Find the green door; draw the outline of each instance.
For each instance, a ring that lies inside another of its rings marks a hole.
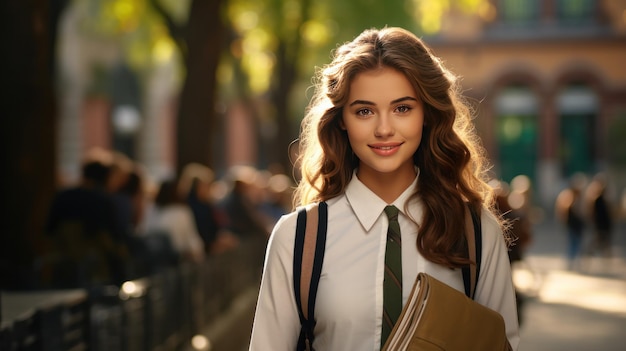
[[[568,177],[578,172],[589,173],[593,171],[592,159],[593,151],[593,127],[592,120],[593,116],[588,114],[566,114],[561,116],[560,139],[559,151],[563,175]]]
[[[594,150],[595,140],[594,136],[595,124],[598,108],[598,99],[594,91],[590,88],[582,84],[573,84],[566,87],[562,90],[557,98],[560,119],[559,150],[558,149],[562,175],[567,178],[578,172],[591,173],[594,169]]]
[[[530,178],[531,182],[535,182],[535,170],[537,159],[537,119],[535,115],[525,114],[506,114],[498,117],[497,136],[499,151],[500,178],[509,183],[515,176],[523,174]]]

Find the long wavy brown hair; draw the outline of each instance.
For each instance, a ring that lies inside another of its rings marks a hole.
[[[301,125],[300,148],[298,162],[302,178],[296,190],[295,204],[300,205],[327,200],[342,194],[359,163],[350,146],[346,131],[340,128],[342,111],[348,100],[350,83],[357,74],[382,67],[394,68],[405,75],[424,104],[424,127],[422,141],[414,156],[415,165],[419,167],[420,173],[416,190],[412,197],[423,203],[425,211],[420,221],[413,219],[420,225],[417,241],[417,249],[427,260],[450,267],[459,267],[468,264],[465,234],[465,209],[468,204],[478,212],[484,207],[492,211],[494,201],[493,190],[487,183],[487,162],[472,123],[471,110],[465,102],[460,91],[456,76],[452,74],[421,40],[409,31],[399,28],[367,29],[353,40],[339,47],[335,52],[332,62],[319,70],[316,75],[315,91]]]

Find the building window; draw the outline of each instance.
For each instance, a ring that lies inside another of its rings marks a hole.
[[[527,86],[510,86],[501,90],[496,96],[495,107],[497,118],[496,134],[499,154],[497,165],[499,175],[501,179],[508,182],[518,175],[526,175],[534,182],[537,157],[537,125],[539,106],[537,95]]]
[[[588,23],[594,21],[594,1],[590,0],[557,0],[557,15],[560,23],[569,24],[575,24]]]
[[[593,158],[595,147],[595,128],[594,121],[596,120],[598,108],[598,99],[596,95],[589,87],[582,85],[571,85],[564,88],[559,94],[557,100],[560,122],[559,155],[561,165],[561,169],[563,176],[568,177],[578,172],[588,173],[593,171],[594,163]]]
[[[539,16],[539,0],[500,0],[500,8],[501,18],[504,23],[512,25],[528,25],[538,22]]]

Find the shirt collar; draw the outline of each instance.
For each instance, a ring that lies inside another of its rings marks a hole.
[[[379,197],[363,184],[358,178],[355,171],[350,182],[346,188],[345,195],[357,218],[361,224],[365,231],[369,231],[388,204]],[[417,169],[417,175],[411,184],[392,204],[395,206],[405,215],[405,204],[413,193],[416,186],[419,175],[419,169]]]

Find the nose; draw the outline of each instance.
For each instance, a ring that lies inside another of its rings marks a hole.
[[[387,137],[395,135],[395,129],[394,129],[391,117],[389,114],[380,114],[377,123],[375,131],[375,137]]]

